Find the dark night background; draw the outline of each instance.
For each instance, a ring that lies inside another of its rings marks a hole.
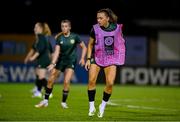
[[[176,30],[180,28],[180,13],[179,15],[180,7],[180,1],[178,0],[118,0],[86,0],[82,1],[74,0],[18,0],[2,0],[0,3],[0,33],[32,33],[35,22],[40,21],[44,22],[45,20],[49,24],[51,28],[54,33],[60,31],[59,24],[62,19],[70,19],[72,22],[72,31],[82,34],[88,34],[90,30],[92,25],[96,23],[96,13],[99,9],[104,8],[109,8],[113,10],[117,15],[119,17],[118,22],[124,24],[124,34],[143,34],[146,29],[148,31],[155,28],[168,29],[176,29]],[[168,25],[149,27],[146,25],[143,26],[137,23],[139,20],[160,20],[167,21]],[[176,21],[176,25],[172,24]]]

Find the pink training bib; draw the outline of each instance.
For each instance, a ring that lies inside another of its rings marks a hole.
[[[122,36],[122,24],[117,24],[117,28],[113,31],[109,32],[102,30],[98,24],[93,25],[93,26],[95,33],[96,40],[95,49],[95,60],[97,64],[104,67],[112,65],[123,65],[125,61],[125,41],[123,37]]]

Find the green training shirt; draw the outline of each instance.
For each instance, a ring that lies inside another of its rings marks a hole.
[[[62,61],[62,59],[64,63],[68,63],[75,62],[77,58],[76,49],[77,47],[78,46],[76,45],[81,43],[81,41],[79,37],[80,36],[74,33],[69,33],[71,34],[67,37],[66,38],[63,34],[61,35],[57,38],[56,45],[59,45],[60,47],[60,53],[59,60],[57,61]]]
[[[52,52],[52,48],[49,42],[46,37],[47,36],[45,36],[41,34],[37,35],[37,37],[38,37],[36,41],[33,45],[33,49],[40,54],[39,55],[37,58],[37,63],[38,67],[46,68],[50,63],[51,62],[50,55]]]

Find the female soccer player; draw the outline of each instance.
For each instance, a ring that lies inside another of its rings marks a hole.
[[[36,78],[37,76],[36,82],[37,90],[34,91],[33,97],[40,97],[41,99],[42,95],[41,90],[44,85],[45,89],[47,85],[46,74],[47,72],[46,68],[51,62],[51,57],[52,49],[51,45],[47,39],[47,37],[51,35],[51,31],[47,23],[42,23],[38,22],[35,24],[34,31],[36,38],[36,40],[31,49],[27,55],[24,61],[25,65],[28,62],[33,61],[37,59],[36,70]]]
[[[71,29],[71,22],[68,20],[62,20],[61,22],[61,26],[62,34],[59,34],[58,38],[57,36],[57,41],[53,58],[50,65],[48,66],[48,70],[51,71],[50,77],[49,78],[44,100],[38,104],[34,106],[38,108],[41,107],[46,107],[48,106],[48,102],[49,96],[52,91],[54,82],[57,77],[60,73],[60,72],[64,72],[64,85],[62,93],[62,99],[61,106],[64,108],[68,108],[66,101],[66,100],[68,96],[70,84],[70,81],[72,77],[73,76],[77,58],[76,49],[77,45],[81,45],[80,46],[82,49],[81,60],[80,58],[79,64],[83,66],[85,65],[85,60],[84,60],[86,53],[87,49],[83,41],[81,41],[78,35],[70,31]]]
[[[123,65],[125,60],[125,46],[124,42],[125,42],[122,35],[122,26],[121,24],[117,24],[117,17],[112,10],[108,9],[102,9],[97,12],[97,24],[93,25],[93,27],[91,31],[89,42],[88,41],[87,60],[85,66],[86,70],[89,70],[88,94],[89,102],[89,111],[88,115],[91,116],[95,115],[96,110],[94,105],[96,89],[96,81],[101,67],[102,68],[103,68],[105,73],[106,85],[104,90],[102,102],[99,106],[98,118],[99,117],[103,117],[104,112],[106,105],[106,104],[110,97],[112,92],[112,89],[116,75],[116,71],[117,65]]]

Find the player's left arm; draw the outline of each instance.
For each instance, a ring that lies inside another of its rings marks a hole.
[[[35,61],[33,60],[37,59],[38,55],[39,57],[39,52],[35,52],[29,59],[31,61]]]
[[[123,24],[120,24],[120,28],[121,32],[120,30],[120,35],[123,39],[124,43],[125,41],[123,31]]]
[[[39,40],[37,44],[35,49],[35,53],[30,57],[30,61],[34,61],[36,58],[37,60],[37,58],[40,54],[44,53],[46,46],[46,38],[44,36],[40,35],[38,35],[38,40]]]

